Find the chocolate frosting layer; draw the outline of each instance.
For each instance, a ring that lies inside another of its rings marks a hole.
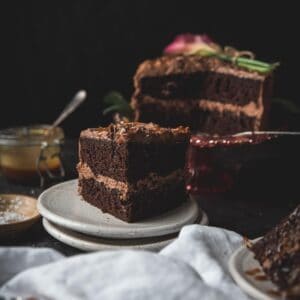
[[[185,111],[190,111],[198,107],[204,110],[211,111],[216,111],[220,112],[227,111],[234,113],[239,114],[241,113],[251,117],[260,117],[263,112],[263,107],[259,106],[255,103],[251,102],[243,106],[233,104],[229,103],[223,103],[215,101],[211,101],[207,99],[202,99],[188,100],[189,105],[186,105],[187,101],[183,99],[178,100],[166,101],[161,99],[157,99],[150,96],[143,96],[142,100],[137,101],[135,97],[132,102],[133,109],[138,109],[138,103],[155,103],[159,107],[168,109],[169,108]]]
[[[141,143],[160,142],[170,142],[168,141],[177,142],[175,141],[181,142],[188,139],[190,135],[189,127],[180,126],[176,128],[163,128],[156,124],[152,123],[128,122],[121,122],[116,124],[112,124],[107,127],[91,128],[85,130],[81,132],[81,137],[91,138],[96,139],[104,139],[113,140],[117,142],[136,141]]]
[[[212,57],[202,57],[198,55],[167,55],[169,56],[164,56],[151,60],[147,60],[140,64],[137,70],[136,74],[134,78],[135,88],[137,88],[139,84],[140,79],[144,77],[153,77],[165,75],[187,73],[192,73],[201,71],[205,72],[208,71],[225,74],[229,74],[243,78],[263,81],[268,75],[263,75],[253,71],[249,71],[240,67],[234,65],[230,63],[224,62],[216,58]]]
[[[171,184],[177,184],[183,181],[184,177],[184,173],[182,169],[176,170],[166,176],[160,176],[155,173],[151,173],[145,178],[139,180],[134,184],[130,184],[118,181],[107,176],[97,175],[96,177],[88,165],[83,163],[78,163],[77,168],[79,174],[79,178],[84,179],[93,179],[104,184],[104,185],[110,189],[116,189],[119,191],[121,200],[126,201],[130,193],[134,193],[144,189],[149,189],[149,190],[158,188],[160,186]]]

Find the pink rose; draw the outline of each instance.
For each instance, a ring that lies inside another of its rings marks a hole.
[[[213,52],[220,52],[221,49],[219,45],[215,44],[209,36],[205,34],[201,35],[196,35],[188,33],[184,34],[181,34],[175,37],[174,41],[165,48],[164,51],[165,54],[192,54],[200,51]]]

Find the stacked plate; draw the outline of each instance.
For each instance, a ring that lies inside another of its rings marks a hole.
[[[205,225],[208,224],[208,219],[205,213],[199,209],[197,204],[194,200],[189,199],[179,207],[162,215],[135,223],[126,223],[108,214],[104,213],[82,200],[77,191],[77,180],[72,180],[54,186],[43,192],[38,199],[38,210],[43,217],[43,225],[47,232],[55,238],[64,243],[84,251],[92,251],[131,248],[158,251],[172,241],[177,235],[181,228],[185,225],[197,223]]]

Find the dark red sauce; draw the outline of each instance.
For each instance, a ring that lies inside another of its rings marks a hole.
[[[245,156],[244,154],[247,153],[247,147],[252,147],[275,138],[275,135],[261,134],[250,134],[226,136],[196,135],[192,136],[190,140],[190,145],[187,152],[186,169],[186,188],[189,193],[195,195],[203,194],[220,193],[226,192],[232,188],[235,182],[235,178],[240,168]]]

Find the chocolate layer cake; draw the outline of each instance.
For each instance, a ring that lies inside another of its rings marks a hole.
[[[185,199],[183,172],[185,153],[189,139],[189,128],[179,127],[174,129],[162,128],[152,123],[146,124],[134,122],[136,123],[125,123],[113,124],[105,128],[94,128],[85,130],[81,132],[79,143],[79,157],[80,161],[78,165],[79,181],[79,192],[87,202],[125,221],[130,222],[156,215],[175,207]]]
[[[283,293],[285,297],[296,299],[300,299],[300,204],[293,212],[260,240],[251,247],[251,249],[254,253],[257,260],[258,260],[266,274],[270,279]]]
[[[263,129],[266,122],[272,87],[272,76],[246,70],[213,57],[202,57],[198,55],[168,55],[152,60],[147,60],[139,66],[134,78],[134,84],[135,90],[131,104],[135,112],[136,120],[146,122],[152,121],[161,125],[174,127],[180,125],[189,126],[191,129],[209,133],[228,134],[243,131]]]

